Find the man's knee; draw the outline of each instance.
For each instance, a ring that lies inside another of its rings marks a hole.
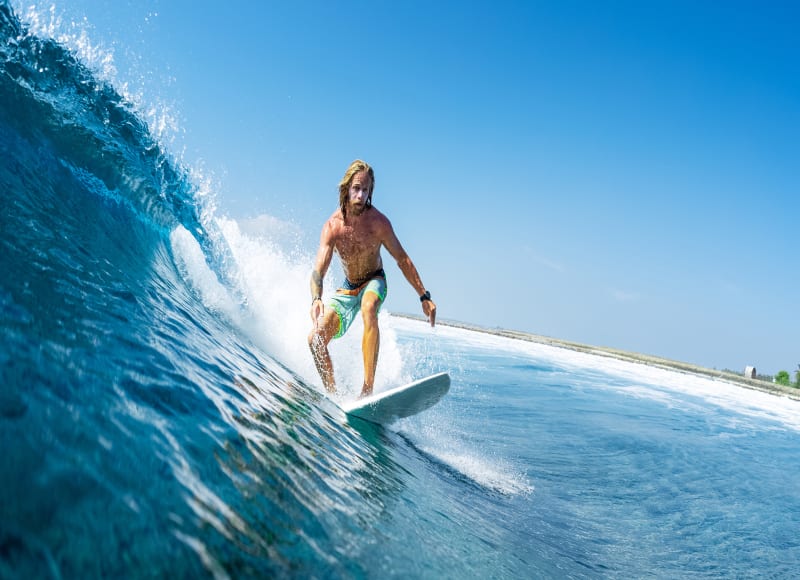
[[[373,323],[377,322],[378,311],[381,304],[381,298],[376,294],[370,292],[366,293],[362,301],[361,311],[365,324]]]
[[[327,346],[338,332],[340,327],[340,322],[339,318],[335,313],[331,314],[327,314],[310,332],[308,336],[308,340],[309,346],[313,349]]]

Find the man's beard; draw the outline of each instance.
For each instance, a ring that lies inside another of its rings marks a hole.
[[[367,202],[361,204],[351,204],[350,209],[350,213],[355,216],[361,215],[368,207]]]

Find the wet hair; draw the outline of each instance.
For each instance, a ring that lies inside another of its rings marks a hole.
[[[374,172],[371,166],[358,158],[350,164],[343,177],[339,185],[339,203],[342,214],[346,219],[347,211],[347,207],[349,200],[349,190],[353,179],[358,172],[366,171],[371,181],[369,194],[366,204],[366,208],[372,207],[372,195],[374,190],[375,182]]]

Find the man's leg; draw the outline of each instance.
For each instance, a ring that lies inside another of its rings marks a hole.
[[[312,329],[308,337],[309,346],[317,369],[322,380],[324,386],[328,392],[332,393],[336,392],[333,368],[332,362],[328,348],[328,345],[339,329],[339,319],[337,314],[332,308],[326,307],[324,316],[317,326]]]
[[[380,336],[378,324],[378,310],[381,304],[381,300],[378,295],[373,292],[365,292],[362,300],[361,309],[364,325],[364,333],[362,341],[362,347],[364,367],[364,383],[360,397],[369,396],[372,392],[375,378],[379,349]]]

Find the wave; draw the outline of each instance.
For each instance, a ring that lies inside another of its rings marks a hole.
[[[0,569],[24,575],[52,575],[55,561],[62,576],[120,575],[132,569],[185,575],[248,569],[268,574],[307,562],[316,569],[330,565],[328,555],[316,553],[308,543],[283,545],[282,521],[309,530],[322,526],[329,534],[365,483],[344,490],[336,473],[358,473],[374,451],[332,419],[337,411],[284,364],[262,350],[235,326],[232,316],[247,317],[231,250],[188,173],[170,158],[130,103],[56,41],[32,34],[5,3],[0,6],[0,165],[2,241],[0,307],[3,335],[0,434],[5,452],[0,463],[5,498],[17,499],[0,505]],[[199,300],[197,280],[188,282],[181,251],[188,238],[228,301],[228,312]],[[316,497],[348,496],[320,511],[310,508]],[[364,477],[392,486],[391,474],[369,471]],[[353,454],[317,454],[317,448],[353,449]]]
[[[0,188],[0,222],[2,226],[0,317],[4,347],[0,355],[0,441],[4,449],[0,470],[5,501],[0,504],[0,575],[67,576],[118,576],[137,568],[156,575],[363,575],[373,558],[365,541],[404,486],[404,469],[386,448],[385,434],[359,432],[348,426],[339,407],[321,394],[306,344],[308,255],[292,243],[291,227],[270,218],[238,223],[218,215],[208,194],[153,134],[135,105],[55,39],[32,32],[6,3],[0,3]],[[383,325],[378,388],[411,378],[391,323]],[[361,364],[356,360],[336,366],[342,385],[359,385]],[[360,349],[357,328],[332,348],[338,360],[349,360],[342,351]]]

